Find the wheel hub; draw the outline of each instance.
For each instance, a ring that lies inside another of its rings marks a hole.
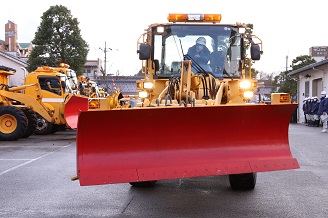
[[[14,116],[7,114],[0,116],[0,128],[1,132],[5,133],[6,134],[13,132],[17,127],[17,121]]]

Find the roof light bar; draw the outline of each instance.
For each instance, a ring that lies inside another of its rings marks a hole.
[[[63,68],[69,68],[70,66],[69,65],[64,63],[60,63],[59,66]]]
[[[221,14],[169,14],[168,17],[168,21],[171,22],[220,22],[222,17],[221,18]]]

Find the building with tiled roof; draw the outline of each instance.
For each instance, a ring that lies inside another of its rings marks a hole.
[[[98,58],[97,60],[87,60],[84,66],[84,69],[83,76],[87,77],[94,81],[95,80],[102,75],[100,71],[102,65],[102,61]]]
[[[24,69],[28,66],[27,65],[26,61],[7,53],[8,52],[0,51],[0,65],[1,65],[12,68],[16,70],[15,74],[8,77],[9,81],[9,86],[19,86],[24,84],[25,75],[26,73]]]

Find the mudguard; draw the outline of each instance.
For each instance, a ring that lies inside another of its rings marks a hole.
[[[190,107],[180,107],[150,108],[98,111],[81,111],[78,119],[77,138],[77,173],[81,186],[146,181],[195,177],[270,171],[294,169],[300,168],[297,160],[292,156],[289,145],[288,132],[290,118],[297,104],[269,105],[250,105]]]
[[[76,96],[71,96],[65,103],[64,110],[64,114],[67,125],[73,129],[76,129],[77,127],[78,116],[81,110],[82,111],[87,111],[89,106],[88,105],[88,98],[84,97]]]

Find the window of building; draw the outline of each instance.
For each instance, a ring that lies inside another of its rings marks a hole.
[[[305,97],[309,97],[309,81],[306,81],[305,84]]]
[[[323,86],[322,78],[318,78],[320,79],[316,79],[312,81],[312,96],[320,96],[320,94],[323,89],[322,85]]]

